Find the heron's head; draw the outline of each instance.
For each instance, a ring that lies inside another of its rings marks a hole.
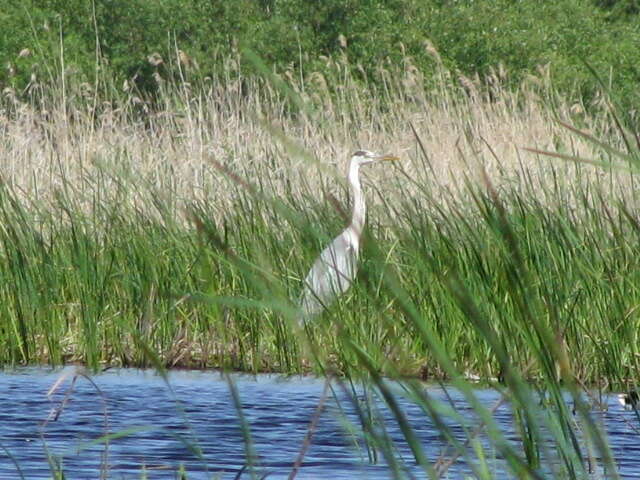
[[[364,165],[376,162],[387,161],[396,161],[400,159],[396,156],[387,154],[380,154],[369,151],[363,150],[359,150],[354,152],[351,159],[352,165],[355,161],[358,165]]]

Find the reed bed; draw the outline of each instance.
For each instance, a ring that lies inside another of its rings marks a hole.
[[[360,429],[372,460],[382,454],[394,479],[409,476],[375,406],[383,402],[410,446],[413,461],[430,479],[446,476],[447,460],[428,459],[396,399],[403,395],[422,407],[449,446],[449,459],[463,458],[473,465],[476,478],[493,478],[491,466],[477,433],[485,430],[491,448],[515,478],[593,478],[594,472],[617,479],[614,458],[584,396],[585,384],[600,389],[633,387],[638,374],[639,273],[637,201],[633,169],[612,167],[614,159],[634,160],[638,155],[605,107],[570,104],[557,96],[544,70],[514,91],[500,87],[505,71],[481,80],[461,78],[441,68],[428,80],[407,59],[402,67],[380,66],[380,83],[354,77],[356,70],[343,59],[329,60],[332,74],[244,76],[235,58],[217,78],[199,85],[161,83],[155,104],[125,89],[105,99],[70,81],[34,86],[23,94],[6,90],[0,112],[2,179],[0,198],[0,363],[9,364],[82,362],[94,370],[106,365],[169,367],[184,366],[290,373],[310,371],[365,381],[368,398],[344,385],[360,415]],[[362,147],[401,155],[398,167],[364,172],[370,209],[359,278],[353,289],[305,332],[295,324],[297,298],[303,277],[321,248],[342,228],[348,211],[343,167],[351,151]],[[519,441],[514,443],[496,428],[492,410],[479,403],[469,376],[497,384],[514,413]],[[474,426],[461,421],[460,413],[427,397],[417,378],[445,379],[463,394],[481,422]],[[533,153],[524,147],[597,160],[602,166],[585,165]],[[254,476],[250,426],[243,423],[250,469]],[[454,438],[450,420],[463,424],[467,442]],[[582,135],[562,125],[563,121],[580,128]],[[401,389],[389,386],[386,377],[398,381]],[[630,157],[615,153],[627,147]]]
[[[2,151],[0,294],[0,361],[5,364],[82,362],[91,365],[146,365],[144,344],[157,351],[165,365],[287,372],[324,368],[345,372],[361,363],[341,339],[360,345],[383,372],[388,364],[402,373],[430,378],[448,376],[411,320],[406,300],[422,326],[438,337],[458,371],[489,379],[505,375],[494,347],[469,319],[460,302],[457,284],[470,296],[513,362],[522,367],[531,361],[530,316],[559,338],[582,381],[623,383],[637,374],[637,268],[634,176],[626,171],[565,162],[524,151],[528,147],[606,161],[611,153],[559,123],[561,118],[617,147],[624,143],[605,109],[566,104],[553,90],[544,70],[514,91],[501,88],[502,71],[483,81],[458,77],[442,68],[428,82],[407,58],[402,68],[380,67],[381,84],[355,78],[345,58],[330,61],[334,75],[310,74],[302,81],[289,73],[246,78],[233,58],[219,78],[197,86],[160,82],[160,95],[154,104],[128,90],[102,101],[84,84],[35,85],[22,96],[6,90],[1,111]],[[342,228],[349,206],[342,178],[350,152],[360,147],[397,153],[403,158],[397,169],[370,169],[364,173],[370,212],[360,279],[354,289],[317,323],[306,344],[292,321],[301,280],[323,245]],[[540,301],[534,312],[511,292],[515,281],[523,297]],[[512,248],[528,274],[526,281],[513,271]],[[506,246],[501,221],[514,233]],[[540,371],[536,365],[528,371],[533,379]]]

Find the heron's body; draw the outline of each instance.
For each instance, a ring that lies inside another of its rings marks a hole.
[[[355,239],[352,231],[348,227],[326,247],[314,263],[306,278],[301,300],[301,307],[304,314],[305,320],[322,312],[335,298],[348,290],[357,273],[357,263],[359,252],[359,242]]]
[[[306,277],[300,301],[302,323],[320,313],[340,295],[347,291],[356,277],[360,240],[365,225],[366,206],[359,178],[359,169],[361,165],[384,160],[394,160],[398,158],[387,155],[378,155],[365,151],[359,151],[353,154],[349,167],[348,180],[353,205],[352,218],[349,226],[326,247],[315,262]]]

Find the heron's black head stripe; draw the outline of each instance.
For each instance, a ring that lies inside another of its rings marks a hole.
[[[353,156],[367,156],[367,152],[365,151],[360,150],[353,153]]]

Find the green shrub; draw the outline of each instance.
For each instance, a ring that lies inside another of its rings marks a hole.
[[[152,93],[159,87],[155,77],[194,80],[218,75],[225,60],[247,47],[269,66],[303,75],[325,69],[326,57],[346,56],[369,81],[383,82],[377,68],[384,62],[399,64],[408,58],[429,78],[435,57],[428,45],[434,45],[446,67],[470,76],[477,74],[483,77],[502,64],[512,85],[518,84],[522,78],[548,64],[557,89],[587,103],[596,97],[598,82],[585,64],[592,66],[605,81],[614,83],[626,111],[637,105],[639,75],[635,62],[640,43],[637,0],[565,0],[554,2],[498,0],[493,2],[428,0],[389,1],[365,0],[310,2],[299,0],[238,0],[234,1],[158,0],[131,2],[126,0],[8,1],[8,7],[0,13],[0,60],[5,67],[0,72],[0,85],[23,90],[35,79],[60,78],[50,72],[61,69],[63,56],[67,76],[74,75],[81,81],[95,82],[97,72],[106,84],[121,85],[126,80],[143,92]],[[253,72],[251,61],[239,66],[246,75]]]

